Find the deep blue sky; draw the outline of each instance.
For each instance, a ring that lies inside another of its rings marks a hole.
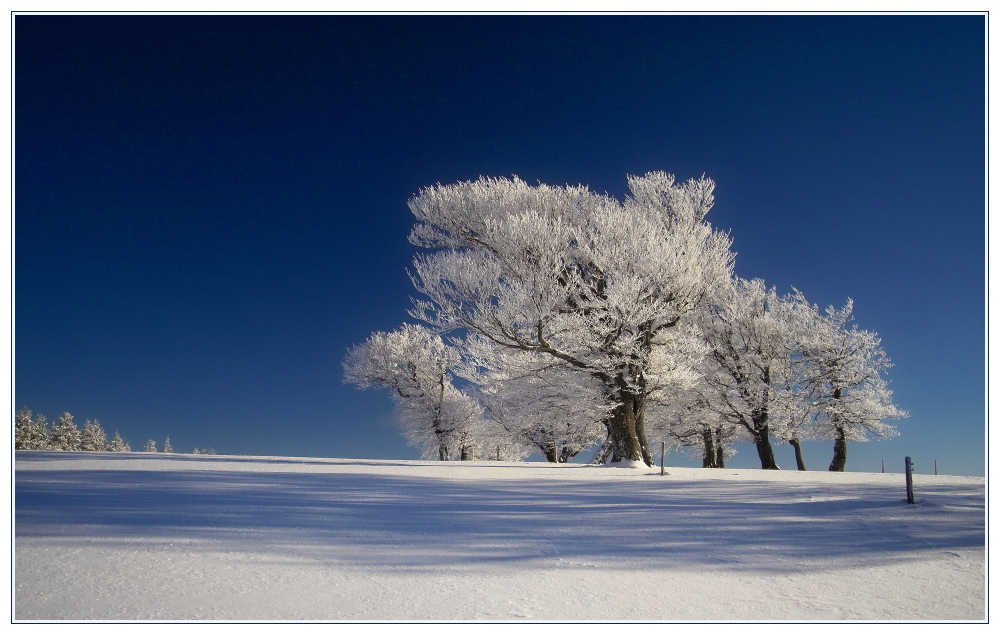
[[[134,448],[169,435],[177,451],[210,446],[224,453],[416,459],[397,431],[388,394],[342,385],[341,360],[348,347],[408,320],[411,217],[405,202],[423,186],[494,175],[558,184],[584,184],[621,197],[626,175],[664,169],[684,179],[705,173],[718,183],[711,223],[732,232],[739,276],[760,277],[786,291],[793,285],[822,307],[854,298],[859,325],[878,332],[895,365],[890,374],[897,405],[912,412],[894,441],[851,445],[847,469],[900,471],[904,455],[913,455],[918,471],[983,474],[985,453],[985,16],[39,16],[17,15],[14,21],[15,193],[15,407],[26,406],[53,419],[66,410],[120,432]],[[832,444],[817,441],[806,448],[811,469],[826,469]],[[745,445],[731,465],[758,467],[753,449]],[[795,467],[790,447],[776,449],[783,468]]]

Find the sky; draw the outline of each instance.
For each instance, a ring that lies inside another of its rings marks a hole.
[[[763,279],[784,293],[794,286],[822,308],[853,299],[858,326],[878,332],[894,365],[888,375],[897,405],[910,413],[893,440],[850,445],[847,470],[901,472],[904,456],[912,456],[918,472],[983,475],[986,467],[986,288],[985,15],[234,15],[16,15],[14,19],[14,304],[12,409],[26,407],[53,420],[65,411],[119,433],[136,449],[169,436],[176,451],[209,448],[229,454],[409,459],[420,455],[403,440],[387,391],[359,391],[343,383],[341,362],[349,347],[406,322],[414,291],[406,272],[417,249],[406,241],[413,219],[405,203],[423,187],[487,176],[517,176],[531,183],[579,184],[622,198],[627,176],[661,169],[684,179],[706,175],[717,181],[716,204],[706,220],[731,234],[738,276]],[[833,443],[816,441],[804,446],[810,469],[827,469]],[[753,447],[744,445],[729,465],[759,467]],[[775,443],[779,465],[795,468],[791,447]],[[694,466],[694,459],[672,453],[666,462]]]

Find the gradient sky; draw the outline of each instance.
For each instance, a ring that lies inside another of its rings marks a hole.
[[[902,470],[903,456],[913,456],[917,471],[981,475],[985,468],[985,16],[485,16],[98,16],[17,15],[14,20],[15,350],[13,407],[99,420],[109,433],[118,430],[134,449],[169,435],[176,451],[208,447],[231,454],[417,459],[399,433],[388,394],[343,385],[341,362],[348,347],[408,320],[411,216],[405,202],[422,187],[491,175],[587,186],[622,197],[626,175],[664,169],[684,179],[705,174],[718,182],[711,223],[732,233],[740,277],[761,277],[784,293],[794,285],[822,307],[854,298],[858,325],[878,332],[895,366],[889,374],[897,405],[911,412],[896,440],[850,445],[849,471]],[[811,442],[805,448],[810,469],[827,469],[833,443]],[[732,467],[759,467],[753,447],[741,445]],[[775,444],[779,465],[795,468],[790,446]],[[696,464],[675,454],[667,463]]]

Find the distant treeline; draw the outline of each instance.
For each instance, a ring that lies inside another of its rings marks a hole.
[[[71,413],[65,412],[51,425],[43,414],[34,415],[28,408],[22,408],[15,413],[14,436],[15,450],[103,451],[118,452],[132,452],[131,447],[116,430],[113,438],[109,441],[98,420],[86,420],[82,429],[77,426]],[[175,452],[167,436],[161,449],[157,449],[156,442],[150,438],[142,452],[158,452],[170,453]],[[213,449],[201,449],[195,448],[192,453],[213,455],[217,452]]]

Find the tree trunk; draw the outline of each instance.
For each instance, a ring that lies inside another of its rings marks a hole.
[[[835,416],[833,422],[835,432],[834,439],[834,455],[828,471],[843,472],[845,468],[847,459],[847,448],[846,435],[844,426],[840,424],[839,417]],[[842,398],[842,389],[838,387],[834,390],[833,399],[838,400]]]
[[[843,428],[838,426],[836,430],[834,445],[834,454],[833,459],[829,467],[829,471],[844,472],[847,459],[847,447],[846,436]]]
[[[462,445],[460,452],[460,460],[464,461],[468,461],[475,460],[474,453],[474,448],[467,445]]]
[[[702,433],[704,447],[703,468],[713,468],[718,467],[716,457],[717,459],[717,450],[714,441],[714,432],[710,429],[705,429]]]
[[[439,460],[446,461],[450,460],[450,452],[447,446],[443,443],[439,445]]]
[[[605,424],[609,431],[609,435],[594,454],[592,460],[592,464],[602,465],[607,463],[611,455],[611,449],[610,426],[606,420]]]
[[[606,421],[611,443],[611,450],[609,462],[641,461],[652,468],[654,463],[646,441],[643,420],[645,405],[645,397],[629,390],[623,378],[619,376],[616,380],[615,398],[619,401]]]
[[[797,468],[800,471],[805,471],[807,470],[802,453],[800,443],[798,439],[790,439],[789,443],[794,449]]]
[[[722,443],[717,441],[716,446],[716,461],[715,468],[725,468],[725,464],[724,449]]]
[[[761,424],[755,425],[755,444],[761,464],[761,469],[771,469],[776,470],[780,469],[775,460],[773,450],[769,438],[769,426],[765,423]],[[767,416],[765,413],[763,416],[765,421]]]
[[[541,448],[545,457],[547,462],[554,463],[559,463],[556,448],[554,444],[552,444]]]
[[[579,450],[575,451],[572,451],[568,448],[564,446],[560,451],[558,455],[558,463],[568,463],[568,461],[579,453]]]

